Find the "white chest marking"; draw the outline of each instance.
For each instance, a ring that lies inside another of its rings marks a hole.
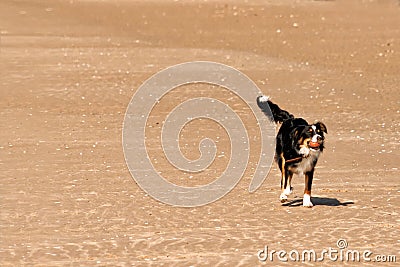
[[[309,155],[305,158],[301,159],[303,160],[297,164],[297,166],[290,167],[290,170],[297,174],[301,175],[306,173],[307,172],[312,170],[314,166],[313,162],[319,157],[321,151],[317,150],[310,149],[310,151]]]

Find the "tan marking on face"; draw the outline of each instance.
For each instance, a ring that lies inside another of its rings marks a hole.
[[[306,139],[299,140],[300,148],[305,147],[307,148],[308,146],[308,142],[311,141],[311,138],[304,138]]]

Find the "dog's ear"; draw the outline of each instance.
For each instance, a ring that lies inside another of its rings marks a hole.
[[[325,124],[321,122],[316,122],[315,125],[322,131],[326,133],[328,133],[327,130],[327,128]]]
[[[303,143],[303,140],[302,133],[304,129],[304,127],[297,127],[293,132],[292,130],[291,137],[291,138],[293,146],[297,146],[295,145],[299,144]]]
[[[291,139],[294,140],[298,140],[301,136],[302,129],[298,127],[298,128],[295,129],[292,133]]]
[[[293,133],[293,137],[297,137],[298,135],[299,130],[297,128]],[[293,138],[292,137],[292,139],[293,139]]]

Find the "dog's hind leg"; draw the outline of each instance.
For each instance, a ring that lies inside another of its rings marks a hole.
[[[293,189],[292,185],[291,187],[292,176],[293,178],[293,173],[292,173],[288,171],[286,171],[286,176],[288,177],[287,179],[288,181],[283,191],[283,193],[287,196],[288,196],[292,193]]]
[[[283,158],[283,153],[281,156],[281,165],[280,167],[282,175],[281,182],[281,190],[280,201],[283,203],[287,201],[288,197],[287,197],[292,191],[291,183],[292,177],[293,174],[289,172],[289,171],[286,166],[284,156]]]
[[[283,203],[287,201],[288,197],[292,192],[291,181],[292,177],[292,173],[290,173],[287,169],[283,169],[282,174],[281,186],[281,190],[280,201]]]
[[[280,199],[281,203],[282,203],[286,202],[288,198],[286,194],[285,193],[285,189],[287,181],[287,178],[283,171],[282,175],[281,186],[281,191],[282,191],[280,195]]]

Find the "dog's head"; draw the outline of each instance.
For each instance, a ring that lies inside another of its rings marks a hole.
[[[294,139],[297,143],[298,145],[310,148],[311,149],[317,150],[321,150],[322,151],[324,147],[324,133],[327,133],[327,127],[321,122],[316,122],[316,123],[309,125],[299,127],[295,130],[294,135]]]

